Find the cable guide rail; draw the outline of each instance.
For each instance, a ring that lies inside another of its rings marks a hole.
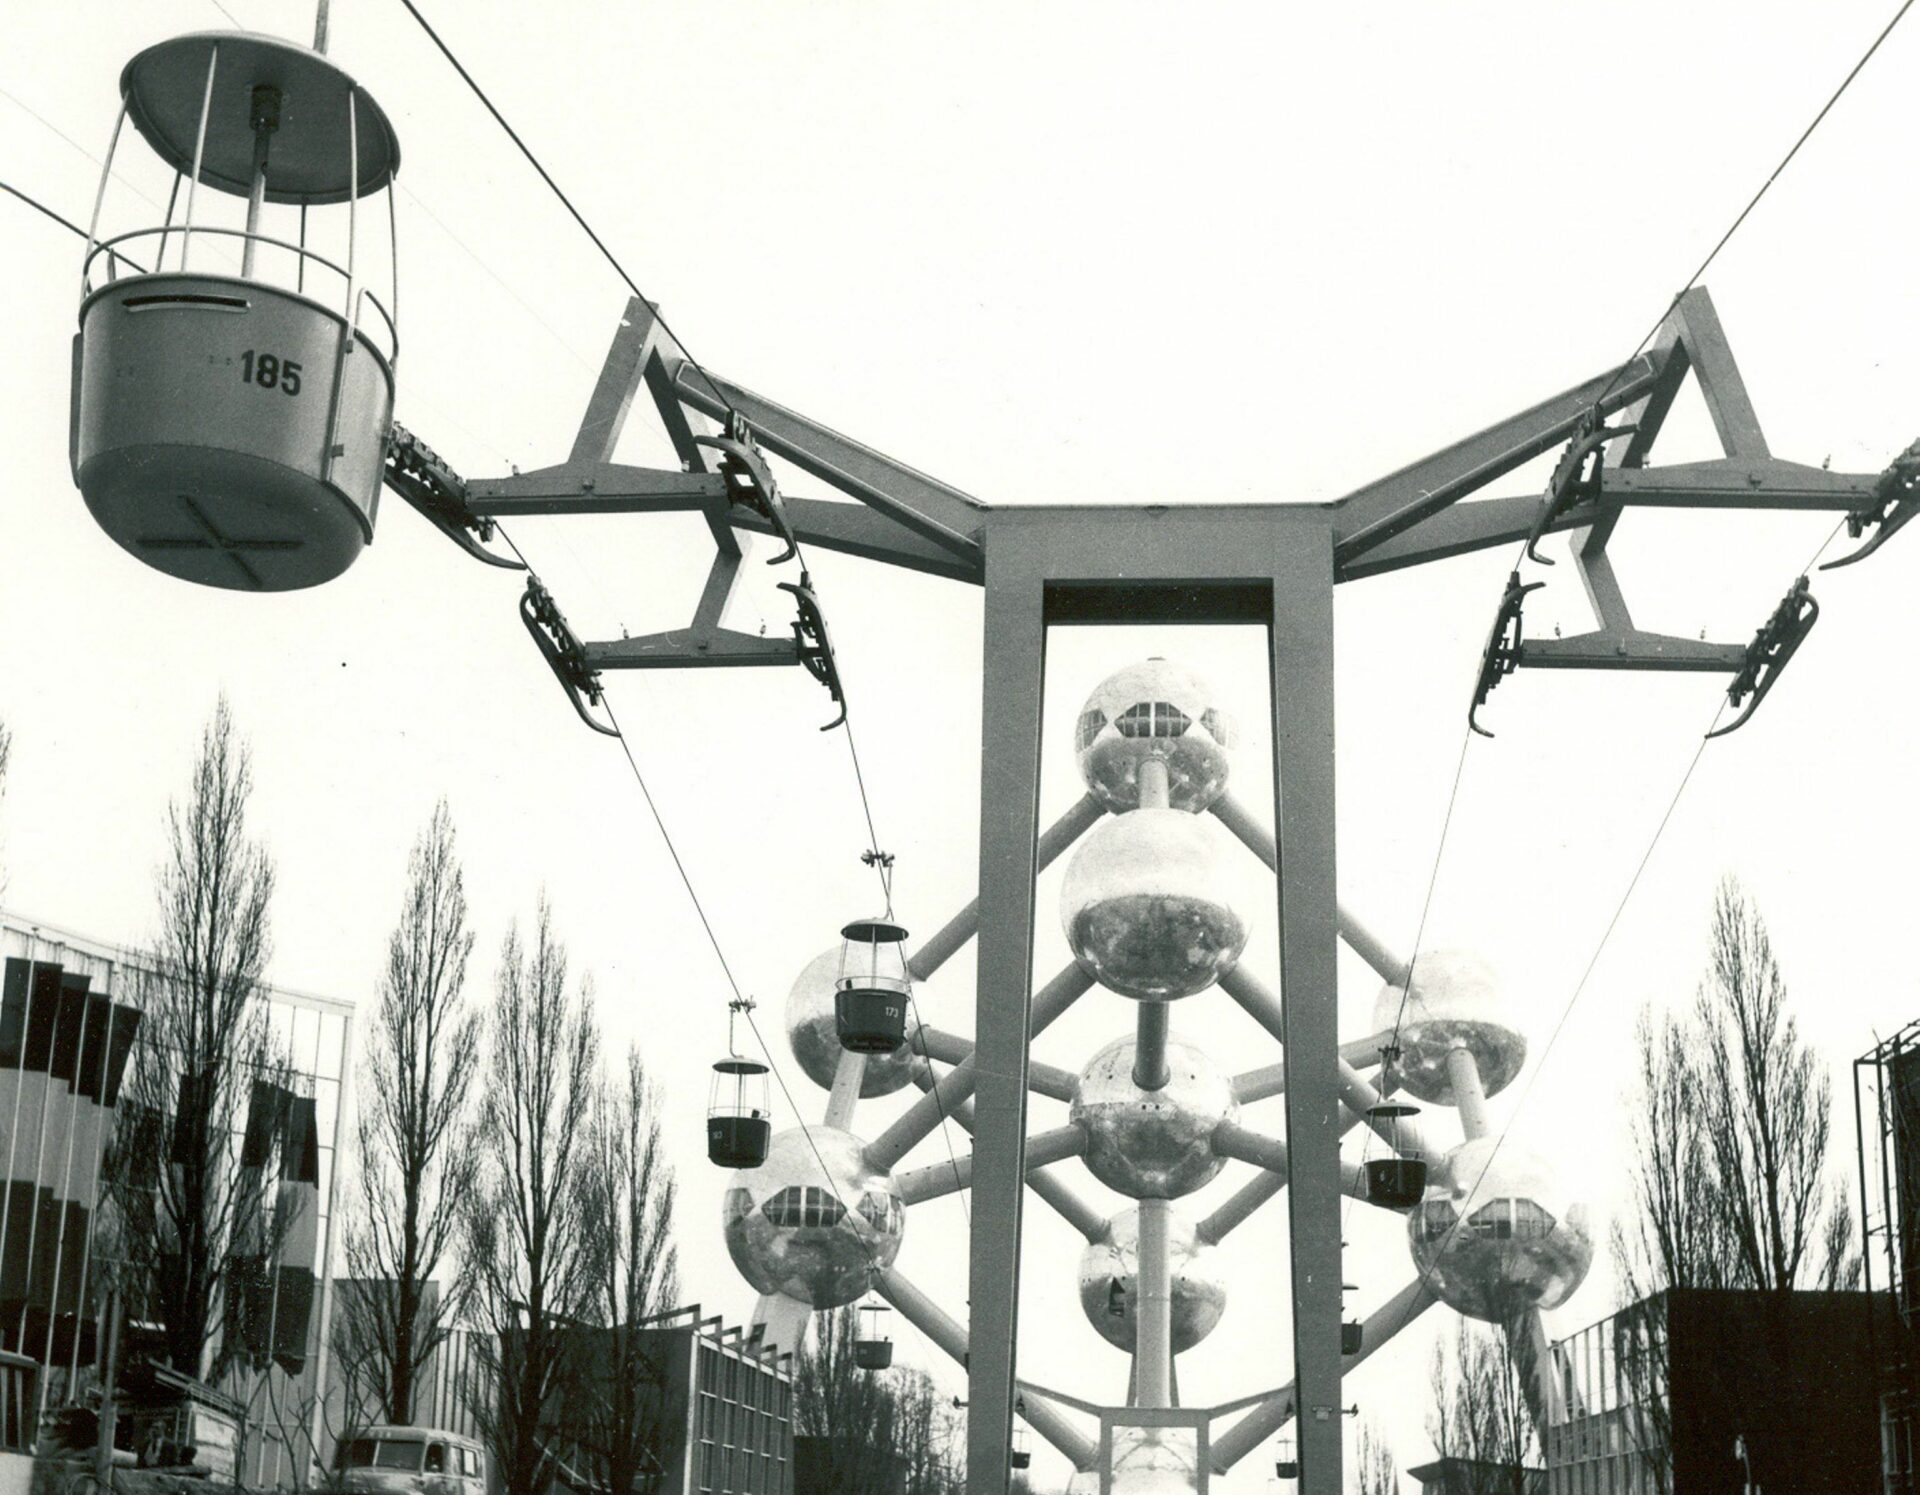
[[[1522,611],[1526,594],[1545,586],[1544,581],[1522,585],[1517,571],[1511,573],[1484,652],[1468,721],[1470,728],[1480,735],[1492,738],[1494,734],[1478,724],[1477,712],[1500,681],[1519,667],[1522,661]]]
[[[1771,616],[1761,625],[1748,649],[1744,663],[1727,689],[1728,704],[1740,712],[1732,722],[1707,732],[1707,738],[1723,736],[1737,729],[1750,719],[1819,618],[1819,605],[1810,592],[1806,575],[1800,575]]]
[[[1536,550],[1551,524],[1578,504],[1597,502],[1601,496],[1606,442],[1638,432],[1638,426],[1605,427],[1603,414],[1597,404],[1583,417],[1556,466],[1546,495],[1525,545],[1525,557],[1548,567],[1556,563]]]
[[[474,512],[469,502],[466,482],[429,447],[396,421],[389,431],[384,482],[469,556],[488,565],[511,570],[527,570],[524,562],[486,549],[496,533],[495,521]]]
[[[581,720],[593,730],[605,736],[620,737],[617,725],[594,714],[605,706],[601,676],[589,666],[583,644],[567,623],[551,595],[536,576],[530,574],[520,605],[521,619]]]
[[[1831,570],[1851,565],[1872,555],[1920,511],[1920,439],[1916,439],[1879,477],[1870,503],[1848,513],[1845,522],[1849,538],[1858,539],[1871,530],[1873,535],[1861,548],[1846,556],[1826,564],[1820,569]]]
[[[787,548],[767,562],[773,566],[798,557],[799,548],[769,466],[753,440],[751,430],[743,416],[736,410],[729,418],[726,437],[693,437],[694,446],[712,449],[720,454],[720,472],[729,484],[729,494],[734,503],[752,509],[766,519]]]

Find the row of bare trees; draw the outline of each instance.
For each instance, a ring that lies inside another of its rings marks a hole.
[[[368,1412],[395,1424],[417,1420],[423,1370],[457,1330],[473,1331],[468,1383],[458,1390],[480,1426],[509,1495],[542,1495],[559,1479],[622,1492],[651,1490],[677,1450],[662,1365],[643,1323],[676,1303],[679,1282],[672,1228],[676,1181],[662,1141],[658,1091],[636,1050],[605,1065],[589,979],[576,977],[544,899],[528,933],[507,931],[486,1006],[470,1001],[465,986],[474,943],[451,815],[442,803],[415,845],[362,1068],[356,1209],[345,1238],[348,1267],[359,1286],[345,1299],[335,1338],[343,1366],[352,1367]]]
[[[675,1303],[674,1176],[662,1143],[657,1092],[637,1052],[604,1066],[589,982],[575,978],[544,900],[527,936],[508,930],[487,1001],[468,990],[475,943],[452,815],[440,804],[414,844],[359,1067],[356,1156],[342,1162],[345,1267],[357,1284],[337,1297],[332,1348],[347,1388],[346,1421],[413,1422],[422,1410],[423,1376],[457,1331],[469,1334],[468,1382],[454,1389],[484,1427],[510,1495],[543,1495],[560,1472],[600,1488],[642,1492],[670,1454],[660,1416],[661,1373],[635,1325]],[[203,729],[185,793],[169,804],[157,888],[158,934],[135,968],[142,1019],[121,1098],[94,1261],[96,1286],[121,1289],[129,1321],[153,1326],[158,1358],[186,1376],[222,1383],[249,1350],[248,1295],[288,1234],[278,1127],[262,1124],[261,1092],[293,1091],[290,1057],[273,1041],[265,985],[276,868],[249,818],[255,785],[252,754],[223,698]],[[312,1422],[310,1398],[285,1421],[300,1464],[326,1450],[296,1446]],[[251,1401],[261,1381],[258,1363],[239,1389]],[[10,743],[0,728],[0,784]]]

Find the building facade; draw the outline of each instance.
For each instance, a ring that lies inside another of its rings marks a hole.
[[[0,1349],[8,1352],[8,1395],[30,1405],[29,1430],[49,1409],[86,1402],[96,1390],[110,1283],[121,1288],[123,1366],[157,1345],[155,1285],[126,1243],[153,1238],[165,1170],[197,1091],[177,1060],[140,1033],[162,974],[138,951],[0,910],[0,1156],[7,1170],[0,1200]],[[202,1447],[202,1462],[222,1463],[254,1487],[304,1488],[316,1466],[330,1321],[336,1159],[346,1106],[353,1009],[350,1003],[269,986],[259,991],[267,1060],[236,1080],[222,1138],[238,1203],[230,1209],[217,1323],[198,1374],[244,1411],[229,1448]]]
[[[689,1305],[627,1330],[583,1328],[572,1332],[569,1358],[578,1369],[571,1394],[575,1405],[596,1401],[595,1368],[610,1365],[614,1358],[605,1341],[614,1333],[637,1335],[639,1351],[649,1366],[656,1399],[647,1416],[652,1429],[651,1485],[643,1485],[647,1495],[794,1495],[793,1387],[790,1356],[747,1336],[743,1327],[727,1328],[718,1316],[703,1317],[699,1305]],[[591,1470],[590,1434],[570,1427],[565,1409],[555,1418],[565,1464],[582,1473]],[[591,1478],[573,1482],[583,1494]]]
[[[1877,1495],[1884,1489],[1879,1418],[1874,1396],[1876,1349],[1891,1329],[1890,1304],[1865,1292],[1767,1292],[1677,1290],[1654,1296],[1555,1344],[1553,1353],[1566,1413],[1544,1436],[1550,1495],[1654,1495],[1658,1492],[1809,1491]]]
[[[591,1416],[614,1402],[609,1372],[619,1357],[613,1338],[621,1335],[645,1365],[648,1386],[632,1425],[645,1449],[635,1495],[795,1495],[791,1358],[690,1305],[623,1330],[583,1325],[568,1330],[541,1440],[554,1460],[558,1487],[582,1495],[606,1495],[595,1450],[601,1431]],[[486,1440],[485,1404],[496,1396],[498,1355],[481,1331],[455,1328],[424,1362],[416,1386],[413,1423]],[[365,1367],[355,1374],[353,1346],[339,1343],[327,1395],[328,1460],[333,1442],[357,1426],[384,1421]],[[344,1324],[351,1324],[352,1295],[370,1290],[365,1282],[345,1278],[334,1285]]]

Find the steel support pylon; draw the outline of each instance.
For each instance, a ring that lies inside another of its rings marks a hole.
[[[1055,623],[1243,623],[1266,627],[1270,641],[1285,1057],[1294,1339],[1302,1495],[1338,1495],[1341,1490],[1339,1069],[1335,992],[1336,930],[1332,594],[1334,513],[1328,508],[1247,506],[1221,509],[1055,508],[990,511],[982,541],[986,572],[975,1135],[970,1263],[969,1490],[994,1495],[1007,1490],[1016,1377],[1030,993],[1032,988],[1039,769],[1047,629]]]
[[[1102,813],[1085,799],[1036,845],[1046,629],[1057,623],[1248,623],[1269,629],[1276,793],[1273,842],[1229,798],[1215,813],[1279,874],[1280,1001],[1257,971],[1235,970],[1222,985],[1285,1045],[1284,1063],[1249,1077],[1251,1095],[1286,1094],[1286,1143],[1239,1137],[1239,1154],[1286,1172],[1297,1379],[1218,1440],[1210,1468],[1223,1472],[1297,1411],[1302,1492],[1333,1495],[1340,1490],[1340,1095],[1362,1110],[1378,1097],[1340,1058],[1335,1032],[1336,930],[1389,982],[1404,978],[1402,965],[1336,905],[1332,587],[1465,553],[1567,533],[1597,627],[1573,638],[1523,639],[1502,598],[1475,699],[1513,668],[1727,670],[1733,704],[1792,653],[1771,621],[1752,645],[1715,645],[1650,633],[1634,624],[1605,553],[1613,528],[1630,508],[1790,509],[1841,513],[1869,553],[1920,511],[1920,442],[1882,473],[1834,473],[1771,455],[1706,290],[1696,286],[1677,300],[1656,338],[1628,360],[1327,504],[990,506],[691,362],[644,301],[630,303],[567,463],[468,484],[402,432],[390,448],[388,482],[469,553],[496,564],[518,564],[482,548],[496,517],[697,511],[711,527],[717,553],[691,627],[619,641],[578,640],[560,621],[528,622],[575,707],[591,724],[604,670],[805,665],[841,698],[817,598],[804,584],[792,640],[737,634],[719,621],[740,574],[742,530],[985,588],[984,691],[979,898],[917,953],[913,974],[922,979],[979,930],[976,1050],[953,1055],[937,1099],[896,1122],[869,1150],[891,1167],[942,1117],[973,1118],[969,1489],[993,1495],[1007,1490],[1015,1391],[1027,1092],[1031,1035],[1079,995],[1074,968],[1032,993],[1036,872]],[[776,496],[770,471],[747,492],[716,469],[694,423],[719,418],[761,469],[768,454],[854,502]],[[1696,378],[1726,457],[1650,468],[1648,452],[1682,383]],[[645,389],[680,459],[680,470],[647,470],[611,460],[630,404]],[[1567,442],[1548,492],[1468,499]],[[1210,1217],[1216,1235],[1243,1223],[1275,1190],[1259,1179]],[[1089,1237],[1091,1214],[1041,1169],[1030,1182]],[[858,1069],[842,1066],[829,1114],[846,1117],[859,1093]],[[1141,1055],[1151,1062],[1160,1030],[1147,1018]],[[1181,1409],[1134,1409],[1146,1418],[1191,1420]],[[793,1306],[771,1301],[760,1317],[801,1318]],[[1111,1411],[1052,1393],[1061,1405],[1105,1416]],[[1634,430],[1596,435],[1616,413]],[[1582,476],[1597,441],[1604,470]],[[1486,1116],[1470,1102],[1470,1130],[1485,1130]]]

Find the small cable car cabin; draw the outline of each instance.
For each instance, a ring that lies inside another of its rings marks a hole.
[[[836,983],[836,1030],[843,1048],[858,1054],[890,1054],[899,1049],[904,1040],[911,985],[904,947],[909,932],[887,919],[858,920],[844,927],[840,973]]]
[[[1024,1470],[1030,1467],[1032,1455],[1028,1437],[1025,1428],[1016,1427],[1013,1431],[1011,1440],[1010,1459],[1011,1468],[1015,1470]]]
[[[893,1357],[893,1344],[887,1322],[892,1310],[885,1304],[870,1300],[859,1305],[854,1349],[856,1366],[863,1370],[875,1371],[890,1368]]]
[[[707,1125],[709,1161],[719,1166],[734,1169],[759,1168],[766,1160],[770,1144],[771,1124],[767,1086],[768,1065],[731,1055],[713,1065]]]
[[[188,34],[150,46],[129,61],[120,79],[122,102],[89,229],[74,359],[69,451],[76,482],[95,518],[115,542],[150,566],[186,580],[226,588],[276,592],[315,585],[341,574],[372,537],[393,404],[397,341],[391,272],[386,306],[365,285],[360,200],[385,191],[390,273],[394,222],[391,187],[400,152],[388,119],[366,90],[319,51],[269,36],[230,32]],[[101,237],[116,150],[127,120],[175,177],[162,221]],[[245,202],[243,227],[216,222],[220,201]]]
[[[1382,1158],[1369,1158],[1364,1166],[1368,1202],[1390,1209],[1407,1210],[1419,1205],[1424,1196],[1428,1175],[1428,1165],[1424,1158],[1408,1153],[1404,1143],[1404,1122],[1418,1113],[1418,1108],[1404,1103],[1388,1102],[1369,1107],[1368,1116],[1386,1123],[1396,1155]]]

